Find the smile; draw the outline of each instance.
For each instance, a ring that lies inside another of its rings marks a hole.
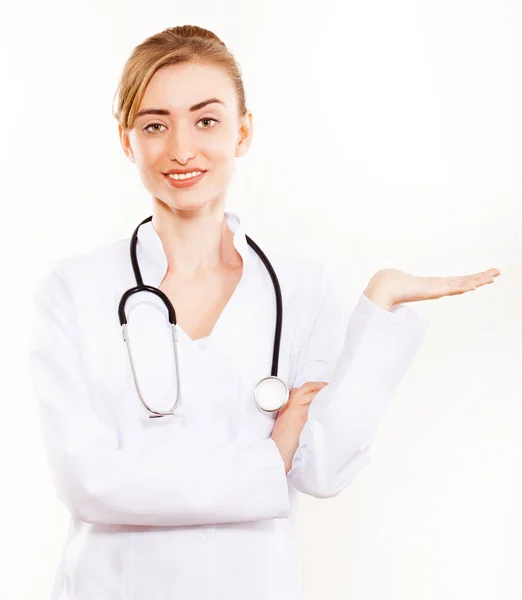
[[[172,186],[177,188],[188,187],[193,185],[202,179],[206,172],[207,171],[193,171],[195,172],[184,174],[175,174],[163,175],[168,184]]]

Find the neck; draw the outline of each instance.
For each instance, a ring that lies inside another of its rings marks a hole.
[[[204,207],[200,210],[183,210],[173,209],[153,197],[153,212],[152,225],[160,237],[168,264],[167,274],[189,278],[206,276],[220,271],[226,268],[236,267],[242,264],[241,256],[233,244],[233,233],[227,224],[223,206]]]

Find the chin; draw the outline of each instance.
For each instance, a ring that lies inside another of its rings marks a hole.
[[[167,201],[163,201],[171,210],[180,211],[196,211],[205,207],[211,203],[208,201],[201,201],[191,200],[188,198],[184,199],[181,195],[180,197],[174,200],[170,199]]]

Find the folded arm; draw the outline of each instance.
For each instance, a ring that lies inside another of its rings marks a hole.
[[[292,467],[287,476],[297,490],[321,498],[333,497],[343,491],[369,461],[369,451],[378,425],[396,390],[418,351],[429,325],[428,321],[406,305],[394,305],[388,311],[374,303],[362,292],[352,313],[347,310],[345,298],[338,283],[329,268],[323,266],[320,307],[293,387],[298,387],[308,381],[325,381],[329,384],[318,392],[309,407],[308,420],[301,433],[298,447],[293,458]]]
[[[117,433],[98,418],[89,394],[78,344],[78,328],[72,299],[64,280],[54,267],[39,284],[34,297],[35,312],[29,361],[32,387],[37,400],[44,444],[58,496],[74,516],[92,523],[175,526],[247,521],[286,517],[290,511],[287,481],[284,464],[275,442],[270,438],[256,442],[234,442],[212,446],[199,439],[195,440],[179,427],[175,436],[144,436],[131,444],[120,447]]]

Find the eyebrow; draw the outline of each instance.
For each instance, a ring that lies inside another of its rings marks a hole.
[[[135,118],[150,114],[153,115],[159,115],[170,116],[170,112],[165,109],[159,109],[151,108],[149,109],[143,109],[138,111]],[[221,100],[217,98],[211,98],[193,105],[188,109],[192,112],[199,110],[209,104],[214,103],[219,103],[226,107],[226,104]]]

